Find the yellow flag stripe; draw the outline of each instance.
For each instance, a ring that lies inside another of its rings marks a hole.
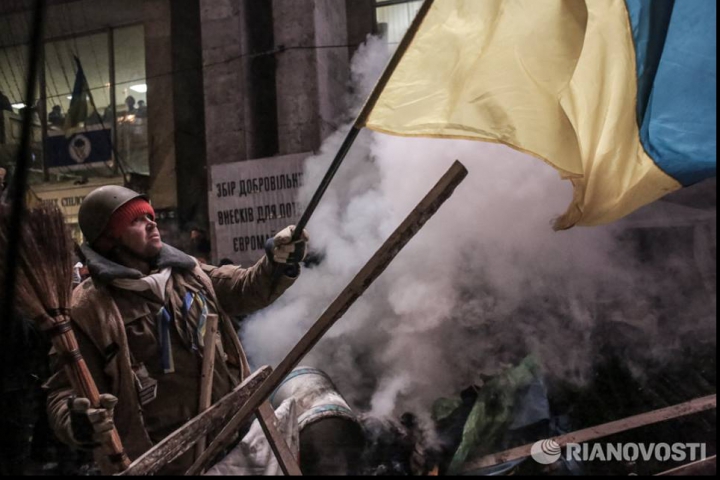
[[[625,3],[621,0],[442,0],[435,3],[368,118],[366,126],[374,130],[395,135],[469,139],[502,143],[544,160],[573,182],[575,192],[570,208],[556,221],[556,228],[562,229],[577,225],[596,225],[613,221],[673,190],[680,188],[680,184],[659,169],[641,147],[635,114],[637,88],[634,49]]]

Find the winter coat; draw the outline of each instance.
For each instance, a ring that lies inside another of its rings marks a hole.
[[[295,281],[283,275],[271,291],[274,265],[265,257],[248,269],[230,265],[222,267],[200,266],[195,259],[165,244],[158,260],[158,270],[169,266],[172,270],[165,289],[165,302],[149,291],[140,292],[122,289],[110,283],[115,279],[143,277],[139,271],[115,263],[84,246],[91,277],[74,290],[71,316],[81,352],[101,393],[111,393],[119,399],[114,411],[115,424],[129,459],[134,460],[197,414],[202,359],[198,323],[205,313],[215,313],[219,316],[212,398],[213,403],[232,390],[250,372],[247,361],[229,316],[244,315],[269,305]],[[71,445],[75,443],[71,433],[67,399],[74,393],[61,369],[47,384],[49,390],[48,409],[51,425],[60,438]],[[192,463],[192,449],[162,473],[180,473]],[[112,471],[105,457],[96,448],[96,458],[104,471]]]

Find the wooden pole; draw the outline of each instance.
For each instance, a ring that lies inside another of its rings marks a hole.
[[[293,234],[293,241],[299,240],[303,230],[306,226],[334,176],[368,118],[384,89],[414,38],[432,5],[435,0],[425,0],[385,69],[347,135],[333,161],[298,222]]]
[[[645,413],[555,437],[551,439],[561,447],[571,443],[582,443],[625,431],[716,408],[716,395],[710,395],[677,405]],[[485,456],[477,460],[466,463],[463,467],[462,472],[468,472],[492,466],[527,457],[531,455],[531,449],[534,443],[497,453]]]
[[[204,468],[206,463],[226,447],[239,427],[246,418],[260,406],[279,385],[282,381],[323,336],[344,314],[386,268],[394,258],[451,195],[467,174],[467,169],[457,160],[447,172],[393,233],[296,345],[269,377],[237,413],[204,453],[187,472],[188,475],[198,475]]]
[[[269,402],[265,401],[258,409],[256,413],[259,422],[264,432],[270,446],[285,476],[302,476],[298,461],[293,455],[285,440],[276,426],[277,420],[273,408]]]
[[[272,369],[265,365],[256,371],[231,392],[199,415],[195,417],[164,439],[133,462],[120,476],[151,475],[190,449],[197,441],[227,422],[227,418],[239,409],[269,376]]]
[[[716,455],[711,456],[711,457],[684,465],[659,473],[653,476],[686,476],[690,475],[694,476],[699,475],[714,475],[716,472]]]
[[[0,314],[4,317],[0,323],[0,352],[9,351],[9,345],[12,340],[10,325],[15,316],[15,297],[18,254],[20,247],[20,233],[24,215],[25,205],[25,199],[30,165],[32,134],[32,109],[35,99],[35,89],[43,42],[47,0],[38,0],[33,11],[33,23],[28,62],[28,75],[25,94],[25,108],[22,120],[22,127],[16,163],[6,187],[9,191],[8,199],[12,204],[9,221],[7,247],[4,253],[5,273],[3,296],[0,296]],[[5,382],[5,363],[0,361],[0,387]]]
[[[214,370],[215,352],[215,339],[218,327],[218,314],[208,314],[206,320],[206,331],[204,336],[203,359],[201,374],[198,414],[206,410],[211,405]],[[206,438],[201,438],[196,445],[195,450],[195,458],[200,457],[206,446]]]

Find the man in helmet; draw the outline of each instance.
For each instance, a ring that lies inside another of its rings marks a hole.
[[[78,221],[86,240],[82,248],[91,277],[74,289],[72,315],[80,349],[101,393],[101,409],[90,408],[88,399],[76,398],[63,372],[59,371],[48,383],[50,391],[48,403],[51,424],[61,440],[75,446],[93,449],[115,424],[129,458],[135,459],[197,414],[205,323],[208,314],[219,315],[212,397],[213,403],[229,392],[251,372],[229,317],[244,315],[269,305],[291,285],[299,274],[308,239],[306,231],[298,242],[292,242],[293,227],[286,228],[268,241],[266,255],[251,267],[201,265],[192,257],[162,242],[154,217],[154,212],[146,197],[124,187],[106,186],[92,191],[81,204]],[[183,473],[193,462],[191,450],[167,467],[162,473]],[[97,456],[98,463],[107,462],[107,457]]]

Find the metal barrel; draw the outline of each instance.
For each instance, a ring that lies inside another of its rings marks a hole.
[[[301,366],[293,370],[283,381],[270,398],[272,404],[275,409],[285,400],[292,397],[296,403],[300,433],[300,464],[304,475],[314,474],[323,475],[342,475],[354,473],[359,466],[359,462],[365,443],[365,438],[362,427],[357,416],[351,409],[330,378],[325,372],[314,368]]]

